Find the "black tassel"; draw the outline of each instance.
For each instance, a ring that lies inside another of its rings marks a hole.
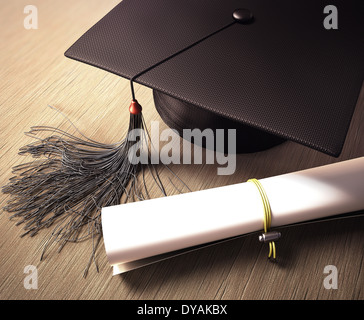
[[[167,195],[155,167],[148,162],[146,166],[139,163],[133,164],[129,159],[129,150],[137,143],[143,143],[143,139],[149,139],[148,133],[136,137],[132,135],[134,129],[141,129],[146,130],[141,107],[137,101],[133,99],[130,109],[130,121],[127,136],[123,141],[117,144],[105,144],[97,142],[86,137],[80,138],[56,128],[44,126],[33,127],[28,135],[38,140],[20,149],[20,155],[30,155],[38,160],[14,167],[12,171],[15,175],[1,191],[12,196],[4,210],[13,214],[10,218],[18,218],[17,225],[24,224],[25,235],[35,236],[42,229],[54,226],[54,230],[45,243],[41,259],[51,244],[55,242],[59,244],[59,252],[67,242],[79,242],[89,238],[93,238],[93,251],[84,275],[87,275],[92,258],[95,262],[95,251],[101,237],[101,208],[120,204],[122,197],[125,202],[132,200],[143,200],[149,197],[144,178],[144,169],[148,169],[163,195]],[[40,138],[38,134],[52,132],[52,135],[44,139]],[[142,170],[142,184],[139,180],[138,175]],[[97,241],[95,246],[95,236]]]

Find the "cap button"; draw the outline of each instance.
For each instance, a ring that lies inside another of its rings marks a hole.
[[[247,9],[236,9],[233,13],[233,18],[239,23],[245,24],[248,23],[252,22],[253,18],[253,15],[251,11]]]

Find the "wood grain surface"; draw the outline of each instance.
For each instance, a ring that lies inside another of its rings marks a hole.
[[[47,231],[33,237],[19,238],[23,231],[21,226],[15,226],[16,221],[9,221],[9,213],[1,212],[0,217],[0,299],[242,299],[364,299],[364,218],[358,218],[292,227],[282,229],[283,236],[277,245],[279,263],[270,263],[267,258],[267,247],[259,243],[256,236],[249,236],[158,263],[112,278],[112,270],[107,261],[103,243],[97,249],[98,272],[93,264],[86,279],[81,276],[89,260],[91,251],[90,241],[68,245],[59,253],[54,250],[48,254],[44,261],[40,261],[41,246]],[[0,25],[0,66],[1,70],[0,95],[1,116],[0,125],[0,184],[4,186],[12,175],[10,167],[30,160],[17,154],[19,148],[33,140],[23,134],[33,125],[49,125],[74,130],[62,115],[47,106],[55,106],[70,118],[84,134],[100,142],[119,142],[128,128],[129,81],[98,69],[65,58],[63,53],[87,30],[117,4],[119,0],[78,0],[35,0],[31,3],[38,7],[39,23],[37,30],[26,30],[23,25],[25,15],[23,11],[29,1],[15,0],[1,2]],[[289,141],[266,152],[238,155],[236,172],[228,177],[216,175],[217,165],[174,165],[173,170],[194,191],[237,183],[253,177],[262,178],[346,160],[364,155],[364,90],[363,86],[341,157],[334,158]],[[144,116],[148,124],[154,120],[162,121],[153,106],[152,90],[136,85],[136,92],[139,100],[144,107]],[[24,268],[29,265],[37,266],[38,273],[38,290],[27,290],[24,286]],[[323,269],[328,265],[335,265],[338,271],[338,289],[327,290],[322,283],[326,276]],[[9,197],[0,193],[0,207],[4,206]],[[155,192],[152,197],[160,196]]]

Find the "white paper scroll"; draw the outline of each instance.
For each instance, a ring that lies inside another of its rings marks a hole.
[[[114,275],[152,262],[157,255],[159,260],[184,252],[180,250],[228,238],[263,230],[263,210],[262,201],[258,191],[253,183],[246,182],[239,184],[184,194],[109,207],[102,209],[102,225],[105,247],[109,262],[114,268]],[[364,157],[315,168],[268,178],[260,179],[268,197],[272,213],[272,228],[364,209]]]

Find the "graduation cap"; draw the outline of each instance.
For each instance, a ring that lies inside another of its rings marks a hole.
[[[287,140],[294,141],[333,156],[338,156],[341,152],[363,80],[364,68],[363,16],[364,6],[362,1],[282,0],[278,1],[260,0],[124,0],[76,41],[65,53],[67,57],[92,65],[130,80],[131,96],[129,132],[145,127],[141,107],[134,93],[134,82],[153,88],[155,106],[163,120],[171,127],[181,131],[188,128],[237,129],[237,152],[252,152],[264,150]],[[119,144],[111,145],[73,136],[58,129],[35,126],[29,134],[36,135],[41,131],[51,131],[53,135],[21,149],[21,153],[45,159],[13,168],[17,175],[2,190],[16,196],[5,209],[22,219],[27,233],[34,234],[60,220],[53,235],[63,246],[67,241],[79,241],[78,231],[85,226],[100,234],[100,208],[119,204],[120,197],[135,190],[136,177],[141,167],[130,163],[127,152],[137,139],[130,139],[129,135]]]
[[[338,156],[341,152],[361,87],[364,73],[363,25],[364,6],[361,1],[269,1],[163,0],[125,0],[88,31],[66,52],[66,56],[106,70],[153,89],[156,108],[166,124],[180,132],[184,129],[195,128],[233,128],[237,130],[237,149],[241,152],[252,152],[262,150],[287,140],[294,141],[333,156]]]

